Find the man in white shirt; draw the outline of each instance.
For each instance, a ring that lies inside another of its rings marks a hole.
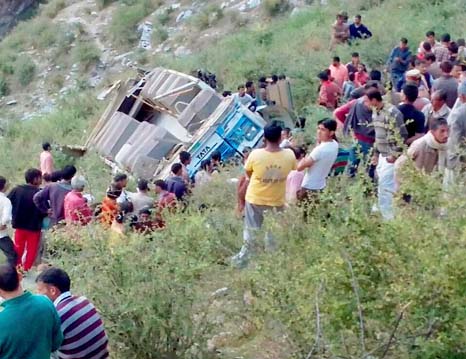
[[[245,106],[249,106],[254,99],[247,93],[246,94],[246,89],[244,85],[240,85],[239,87],[238,85],[238,91],[234,96],[239,102]]]
[[[302,187],[298,196],[299,201],[311,201],[315,199],[316,195],[326,187],[326,180],[337,157],[339,146],[335,139],[335,133],[337,126],[336,120],[326,118],[318,122],[317,135],[317,140],[319,144],[311,151],[310,155],[301,160],[297,167],[298,172],[307,169],[302,182]]]
[[[4,177],[0,176],[0,249],[4,254],[9,264],[16,267],[17,261],[17,255],[14,246],[13,242],[9,236],[7,231],[8,227],[11,223],[12,217],[12,205],[9,199],[6,197],[5,192],[7,188],[7,181]]]
[[[429,129],[431,122],[435,119],[444,118],[448,118],[449,114],[451,110],[446,104],[447,96],[446,92],[441,89],[436,91],[432,95],[431,100],[431,104],[426,105],[422,110],[425,117],[425,127]]]
[[[144,179],[139,179],[137,183],[137,193],[129,193],[129,199],[133,204],[133,211],[137,216],[142,209],[152,208],[154,204],[154,200],[149,194],[149,188],[148,181]]]

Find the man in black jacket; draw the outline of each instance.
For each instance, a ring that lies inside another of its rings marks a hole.
[[[16,187],[9,193],[8,197],[12,204],[12,226],[15,230],[14,238],[15,244],[15,249],[18,255],[19,262],[21,261],[25,250],[26,252],[25,260],[22,263],[25,271],[30,270],[36,257],[40,240],[42,223],[44,216],[40,210],[36,206],[33,201],[34,195],[39,191],[39,187],[42,181],[42,175],[39,169],[28,169],[25,174],[25,178],[26,184],[20,185]]]

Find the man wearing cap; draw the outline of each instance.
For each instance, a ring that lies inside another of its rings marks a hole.
[[[466,81],[463,81],[458,90],[458,104],[451,112],[448,118],[448,123],[450,127],[450,135],[448,143],[448,148],[449,152],[448,159],[448,168],[451,169],[458,167],[459,163],[464,161],[464,156],[459,156],[466,150]]]
[[[71,185],[72,191],[68,193],[65,197],[64,202],[65,220],[67,224],[78,224],[85,225],[89,223],[92,217],[92,211],[82,193],[87,183],[83,176],[74,176],[71,181]]]

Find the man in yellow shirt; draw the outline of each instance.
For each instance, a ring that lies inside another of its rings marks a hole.
[[[296,168],[296,159],[292,150],[280,148],[281,135],[282,129],[279,125],[271,124],[264,128],[265,147],[260,149],[253,150],[250,154],[245,165],[246,174],[249,179],[249,183],[246,194],[245,216],[243,236],[244,242],[240,252],[232,258],[233,265],[240,267],[246,266],[249,259],[254,252],[256,245],[254,235],[259,231],[262,226],[264,218],[264,213],[269,212],[281,211],[285,204],[286,180],[289,173]],[[270,233],[267,233],[265,243],[267,248],[273,249],[273,239]]]

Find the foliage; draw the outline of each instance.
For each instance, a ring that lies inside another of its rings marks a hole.
[[[219,6],[214,4],[211,4],[204,7],[200,13],[192,17],[191,22],[200,32],[208,28],[213,26],[217,23],[222,19],[224,15],[223,10]]]
[[[262,5],[263,9],[266,15],[272,17],[284,12],[288,10],[290,6],[288,0],[263,0]]]
[[[51,19],[55,18],[58,13],[66,7],[66,0],[52,0],[52,1],[48,3],[45,7],[43,11],[43,14],[47,17]]]
[[[0,76],[0,96],[4,96],[8,95],[9,91],[9,88],[7,80],[2,76]]]
[[[110,31],[111,37],[115,44],[122,47],[127,47],[137,41],[139,37],[137,30],[137,26],[141,20],[152,12],[158,5],[158,1],[146,0],[130,1],[129,0],[128,5],[121,5],[114,14],[110,26]]]
[[[36,66],[33,60],[28,56],[21,56],[17,61],[15,65],[15,70],[14,70],[16,78],[20,85],[26,86],[33,81],[35,74],[36,70]]]
[[[163,26],[156,24],[157,25],[153,28],[152,39],[153,45],[157,45],[161,44],[168,39],[169,35],[167,31]]]
[[[100,57],[100,51],[95,42],[89,40],[87,41],[78,41],[73,49],[71,55],[74,63],[79,63],[82,68],[85,69],[89,68],[92,65],[99,61]]]
[[[101,10],[106,7],[110,5],[112,3],[116,1],[114,0],[97,0],[96,3],[99,10]]]

